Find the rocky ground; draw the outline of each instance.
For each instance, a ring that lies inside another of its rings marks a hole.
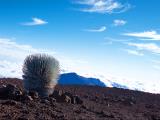
[[[114,88],[107,88],[94,86],[65,86],[57,85],[54,92],[50,97],[46,98],[40,98],[36,92],[32,92],[28,93],[24,92],[22,82],[22,80],[16,79],[1,79],[0,82],[0,120],[59,120],[160,120],[160,95],[153,94],[135,91],[126,90]]]

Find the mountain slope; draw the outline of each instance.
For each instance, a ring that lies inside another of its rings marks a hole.
[[[76,73],[63,73],[65,74],[61,74],[59,79],[58,84],[63,85],[85,85],[94,86],[109,87],[114,87],[119,88],[128,89],[128,87],[124,85],[122,85],[118,83],[108,80],[106,84],[99,79],[95,77],[96,78],[92,77],[87,77],[81,76]]]
[[[97,86],[106,87],[106,85],[101,81],[99,80],[101,79],[93,78],[88,78],[81,76],[80,76],[75,73],[64,73],[63,75],[62,73],[59,79],[58,84],[67,85],[88,85]]]
[[[52,95],[46,98],[41,98],[34,94],[27,94],[23,90],[23,80],[10,78],[11,79],[0,79],[0,120],[59,120],[116,120],[160,120],[160,95],[128,90],[122,89],[103,87],[93,86],[71,85],[57,85],[55,88],[55,93],[58,93],[58,96]],[[10,87],[6,87],[9,83],[18,87]],[[73,98],[73,102],[71,102]],[[81,103],[79,101],[80,99]]]

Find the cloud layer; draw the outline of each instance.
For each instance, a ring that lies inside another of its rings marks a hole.
[[[117,19],[113,21],[114,26],[122,26],[126,24],[127,22],[128,21]]]
[[[21,70],[22,68],[23,61],[27,55],[31,54],[40,53],[45,53],[53,55],[56,53],[51,51],[46,50],[33,48],[33,47],[29,45],[25,45],[19,44],[15,42],[10,39],[8,39],[0,38],[0,76],[11,77],[16,77],[21,78],[22,72]]]
[[[131,6],[130,4],[125,3],[123,4],[119,2],[116,0],[78,0],[77,3],[83,5],[83,9],[82,7],[81,11],[86,12],[95,13],[93,12],[98,13],[110,13],[108,14],[115,13],[119,13],[127,11]]]
[[[142,50],[150,52],[156,54],[160,54],[160,46],[156,45],[158,44],[152,43],[128,43],[129,47],[130,46],[136,47],[138,50]]]
[[[160,34],[157,33],[157,31],[153,31],[155,30],[151,31],[139,32],[137,32],[125,33],[122,35],[129,36],[130,36],[138,38],[144,40],[160,40]]]
[[[32,18],[32,20],[33,21],[29,22],[22,23],[22,25],[29,26],[42,25],[49,23],[39,18]]]
[[[41,49],[36,49],[29,45],[24,45],[18,44],[15,42],[14,42],[10,39],[4,39],[0,38],[0,55],[8,57],[17,58],[23,58],[27,55],[32,53],[36,53],[41,52],[46,53],[55,54],[55,52],[53,52]]]
[[[104,26],[101,27],[96,29],[85,29],[85,31],[92,32],[104,32],[106,29],[106,27]]]
[[[41,49],[35,48],[30,45],[22,44],[18,44],[18,43],[13,41],[12,39],[8,39],[0,38],[0,77],[4,76],[5,77],[16,77],[21,78],[22,74],[22,71],[21,71],[23,63],[24,60],[27,55],[39,53],[45,53],[53,56],[60,61],[60,65],[61,69],[62,69],[69,72],[74,72],[81,73],[83,74],[84,72],[84,68],[86,71],[90,71],[92,68],[89,66],[87,61],[81,58],[73,59],[74,58],[69,58],[66,56],[60,54],[62,53],[58,53],[53,50]]]
[[[125,51],[129,54],[139,56],[143,56],[144,54],[142,52],[135,50],[126,49]]]

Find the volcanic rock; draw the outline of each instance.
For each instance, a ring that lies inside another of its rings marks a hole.
[[[25,92],[22,85],[23,85],[21,80],[13,79],[5,79],[0,81],[0,120],[160,120],[160,94],[154,94],[123,89],[111,88],[107,88],[95,86],[90,86],[68,85],[57,85],[53,94],[45,98],[39,97],[38,93],[33,91]]]

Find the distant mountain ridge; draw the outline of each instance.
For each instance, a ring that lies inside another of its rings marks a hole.
[[[76,73],[72,72],[73,73],[65,73],[61,74],[59,80],[58,79],[58,84],[65,85],[85,85],[94,86],[109,87],[107,86],[119,88],[128,89],[128,87],[124,85],[119,84],[115,82],[113,82],[109,80],[108,83],[109,84],[106,84],[99,79],[97,78],[91,77],[87,77],[81,76]]]
[[[97,86],[106,87],[105,83],[103,83],[100,79],[94,78],[87,78],[79,75],[75,73],[64,73],[63,75],[62,73],[58,81],[58,84],[67,85],[86,85]]]

